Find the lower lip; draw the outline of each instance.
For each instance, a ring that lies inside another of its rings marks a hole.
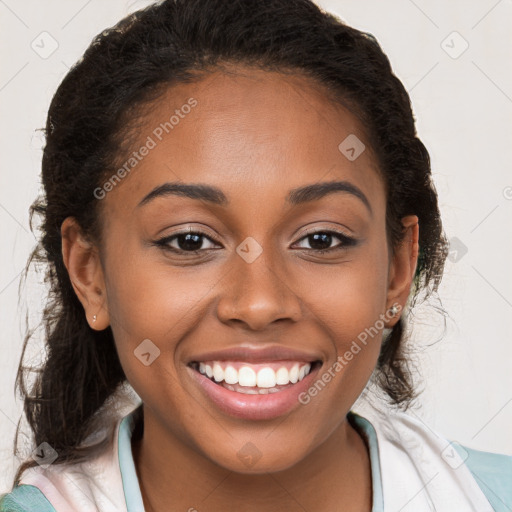
[[[192,368],[187,366],[187,370],[191,372],[193,378],[201,387],[206,394],[217,406],[221,410],[225,413],[239,418],[253,420],[262,420],[275,418],[280,416],[289,412],[295,407],[300,406],[299,395],[307,390],[311,385],[321,366],[316,367],[302,380],[290,387],[274,393],[258,395],[252,394],[244,394],[229,390],[220,385],[215,383],[207,377]]]

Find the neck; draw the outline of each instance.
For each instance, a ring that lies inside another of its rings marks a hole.
[[[236,509],[252,512],[263,510],[274,512],[286,510],[314,510],[320,512],[331,510],[343,510],[347,512],[370,512],[372,502],[371,469],[367,446],[359,434],[345,418],[327,440],[293,466],[285,470],[260,474],[245,474],[233,472],[216,464],[182,440],[163,428],[146,407],[144,413],[144,430],[142,438],[132,440],[132,450],[146,512],[160,512],[174,510],[207,510],[213,512]],[[172,502],[173,510],[168,507]]]

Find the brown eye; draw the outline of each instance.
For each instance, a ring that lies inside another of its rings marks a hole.
[[[341,232],[324,230],[309,233],[300,240],[309,242],[311,252],[312,251],[322,253],[349,248],[357,244],[357,240]],[[337,238],[340,242],[332,247],[332,243],[336,241]],[[301,247],[307,249],[307,247]]]
[[[163,249],[175,252],[191,252],[189,253],[198,252],[204,250],[212,249],[214,247],[204,247],[205,240],[211,244],[215,245],[215,241],[203,233],[199,232],[186,231],[174,234],[174,235],[164,237],[156,241],[155,244]]]

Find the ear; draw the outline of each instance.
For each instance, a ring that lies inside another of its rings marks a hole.
[[[392,316],[388,313],[386,327],[391,328],[397,323],[400,317],[400,313],[405,306],[410,293],[412,282],[416,271],[419,249],[419,228],[418,217],[415,215],[410,215],[402,218],[402,222],[405,232],[402,242],[397,246],[390,262],[387,298],[387,311],[395,304],[398,308],[398,312]]]
[[[81,228],[74,217],[66,217],[61,226],[62,252],[64,264],[67,270],[74,290],[84,309],[87,320],[91,328],[99,331],[109,326],[109,315],[106,302],[105,282],[97,248],[84,236]]]

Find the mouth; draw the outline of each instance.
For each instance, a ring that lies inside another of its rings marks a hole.
[[[260,394],[277,393],[292,386],[301,381],[315,369],[321,365],[321,361],[303,362],[289,360],[287,361],[274,361],[266,363],[252,364],[247,362],[233,361],[211,361],[191,362],[190,367],[215,383],[231,391],[244,394]]]
[[[188,364],[189,374],[207,396],[220,410],[232,416],[247,419],[270,419],[288,412],[295,406],[299,405],[299,395],[308,389],[322,365],[320,360],[306,362],[290,360],[260,362],[256,364],[243,361],[193,361]]]

